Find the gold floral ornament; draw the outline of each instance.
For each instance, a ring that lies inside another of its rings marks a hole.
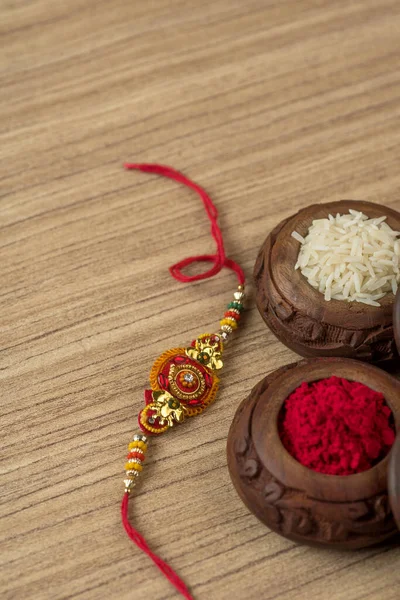
[[[152,435],[163,433],[175,425],[184,421],[186,415],[187,409],[180,401],[165,390],[145,390],[146,405],[139,414],[139,424],[143,432]]]
[[[223,366],[222,356],[223,346],[221,337],[217,334],[203,334],[194,341],[194,346],[190,347],[186,349],[186,355],[191,358],[197,361],[201,364],[213,370],[220,370]]]
[[[186,408],[180,403],[178,399],[174,397],[166,391],[153,391],[153,395],[154,403],[150,406],[154,409],[160,425],[168,424],[169,428],[175,425],[173,424],[184,422]]]

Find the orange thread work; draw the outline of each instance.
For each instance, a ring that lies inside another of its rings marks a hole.
[[[151,387],[153,391],[160,391],[161,389],[158,380],[158,375],[162,370],[168,360],[176,356],[181,355],[185,355],[185,348],[175,348],[165,352],[159,356],[154,363],[151,369],[149,379]]]
[[[213,384],[209,392],[203,402],[201,406],[193,407],[187,405],[186,410],[185,416],[192,417],[201,414],[215,399],[219,386],[219,380],[217,376],[213,373]]]
[[[165,432],[169,428],[168,424],[158,428],[153,427],[153,426],[148,423],[147,415],[150,409],[151,410],[155,410],[155,406],[151,404],[149,404],[149,405],[143,408],[140,414],[140,421],[144,428],[148,430],[150,432],[156,434],[160,434]]]

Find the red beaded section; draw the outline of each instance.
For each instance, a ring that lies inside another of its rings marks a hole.
[[[240,314],[237,313],[232,311],[226,311],[224,315],[225,318],[232,318],[239,322],[240,319]]]
[[[142,463],[145,459],[145,455],[143,453],[132,451],[133,452],[129,452],[126,458],[129,460],[132,459],[136,458],[142,461]]]

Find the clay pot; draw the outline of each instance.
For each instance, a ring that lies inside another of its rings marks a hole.
[[[299,270],[294,270],[301,244],[290,235],[294,230],[305,236],[314,219],[327,218],[329,214],[346,213],[351,209],[362,211],[371,218],[386,215],[388,224],[395,230],[400,230],[400,214],[390,208],[362,201],[343,200],[338,202],[309,206],[279,224],[266,239],[258,255],[254,270],[256,290],[256,301],[259,312],[269,327],[281,342],[302,356],[309,357],[333,356],[355,358],[375,362],[391,359],[397,355],[393,337],[392,309],[394,297],[391,293],[382,298],[380,308],[359,303],[334,300],[327,302],[322,294],[311,286]]]
[[[297,542],[343,549],[357,549],[385,541],[400,530],[400,381],[383,370],[361,361],[342,358],[316,358],[284,366],[262,379],[238,408],[229,431],[227,446],[228,466],[232,481],[240,497],[250,510],[268,527],[281,535]],[[393,413],[397,437],[389,454],[371,469],[355,475],[339,476],[321,474],[303,466],[287,452],[280,439],[278,428],[278,417],[285,400],[302,382],[314,382],[334,375],[362,383],[383,394]],[[397,347],[400,348],[400,288],[394,302],[392,320]]]
[[[391,453],[371,469],[355,475],[345,476],[335,476],[318,473],[302,465],[288,453],[281,442],[278,430],[278,416],[285,400],[303,381],[311,382],[335,375],[351,380],[359,381],[383,394],[394,415],[396,430],[400,432],[400,381],[378,368],[355,360],[334,358],[308,360],[282,367],[259,382],[237,410],[228,435],[228,465],[232,481],[241,499],[258,518],[271,529],[296,542],[347,549],[361,548],[386,540],[398,531],[393,512],[400,523],[400,447],[400,435]],[[388,491],[388,469],[391,473]]]

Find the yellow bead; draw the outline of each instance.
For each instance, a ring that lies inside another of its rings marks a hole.
[[[130,450],[139,446],[137,445],[141,442],[136,441],[132,441],[134,442],[129,443],[128,448]]]
[[[147,444],[145,442],[141,441],[138,442],[138,447],[142,449],[144,453],[145,451],[146,453],[147,448]]]
[[[132,470],[142,471],[143,467],[139,463],[133,462],[127,462],[125,465],[125,471]]]
[[[224,318],[220,321],[220,325],[222,326],[225,325],[229,325],[233,329],[237,329],[238,325],[237,321],[233,318],[226,317],[228,318]]]

